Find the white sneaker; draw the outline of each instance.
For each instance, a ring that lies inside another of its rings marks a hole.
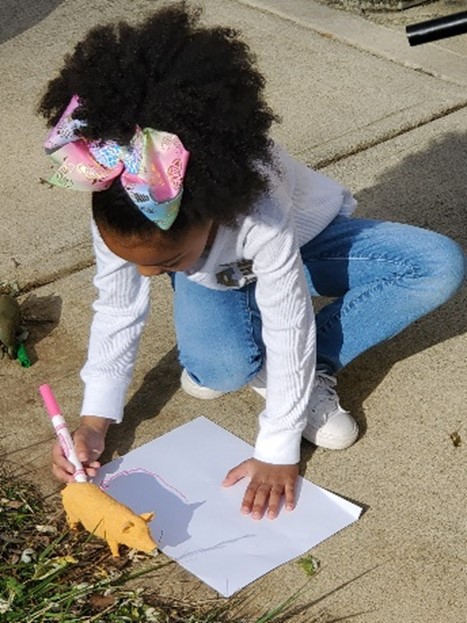
[[[317,446],[329,449],[345,449],[354,443],[358,436],[358,427],[355,421],[349,413],[341,408],[337,394],[335,390],[336,379],[332,376],[318,370],[315,379],[315,386],[308,407],[308,422],[302,434],[304,438]],[[250,383],[251,388],[264,398],[266,398],[266,373],[264,367]]]
[[[189,395],[196,398],[203,399],[208,399],[208,400],[217,398],[225,394],[226,392],[211,389],[200,385],[195,382],[189,375],[184,368],[181,375],[181,386],[184,391]]]
[[[350,414],[341,408],[337,394],[335,390],[336,379],[332,376],[318,370],[315,379],[315,386],[308,407],[308,421],[302,435],[307,440],[319,447],[338,450],[347,448],[355,442],[359,432],[357,424]]]
[[[351,415],[340,406],[338,397],[335,389],[336,379],[332,376],[318,370],[315,379],[315,386],[308,407],[308,421],[302,435],[307,440],[319,447],[337,450],[347,448],[355,442],[359,432],[357,424]],[[201,399],[215,399],[225,394],[226,392],[211,389],[197,384],[184,369],[181,376],[181,385],[183,390],[191,396]],[[266,382],[265,371],[263,368],[250,383],[251,388],[264,398],[266,398]]]
[[[219,397],[229,392],[227,392],[211,389],[197,384],[190,376],[184,368],[181,375],[181,388],[189,395],[201,399],[214,399]],[[265,381],[261,375],[264,374],[262,369],[255,378],[250,382],[250,386],[259,394],[264,398],[266,398],[266,385]]]

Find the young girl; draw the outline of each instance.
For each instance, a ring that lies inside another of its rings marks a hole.
[[[181,3],[164,8],[137,27],[125,23],[94,28],[66,60],[59,76],[50,82],[39,107],[52,129],[45,149],[60,166],[50,182],[62,187],[92,191],[93,236],[97,265],[95,283],[99,291],[91,332],[88,359],[81,373],[85,386],[81,424],[74,435],[77,450],[90,476],[95,475],[109,422],[120,422],[141,334],[148,313],[150,277],[170,273],[174,292],[174,317],[182,374],[182,388],[192,396],[211,399],[250,384],[266,397],[253,457],[230,470],[222,484],[226,487],[247,476],[249,481],[240,510],[254,518],[276,517],[283,498],[286,511],[294,508],[301,437],[323,448],[342,449],[354,443],[359,433],[354,419],[340,406],[335,390],[335,374],[364,351],[394,335],[447,300],[461,284],[464,272],[463,253],[453,241],[437,234],[409,226],[349,217],[357,204],[347,189],[293,159],[267,136],[275,117],[263,98],[264,81],[248,48],[231,28],[207,28],[199,24],[199,13]],[[54,474],[63,481],[72,481],[73,468],[56,443],[53,449]],[[319,295],[335,298],[314,317],[311,297]]]

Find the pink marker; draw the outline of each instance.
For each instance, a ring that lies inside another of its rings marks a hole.
[[[39,387],[39,391],[43,399],[47,411],[58,438],[61,447],[66,457],[75,467],[75,471],[73,477],[76,482],[87,482],[87,477],[82,465],[77,456],[71,436],[51,388],[48,384],[44,384]]]

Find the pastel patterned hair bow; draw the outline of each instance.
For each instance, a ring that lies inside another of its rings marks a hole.
[[[189,153],[176,135],[147,128],[142,129],[138,127],[128,146],[122,146],[114,141],[90,141],[77,135],[77,130],[86,125],[85,121],[73,119],[72,114],[79,105],[79,98],[74,95],[59,121],[50,133],[45,143],[46,153],[60,166],[49,181],[53,185],[74,190],[98,192],[107,189],[117,177],[121,178],[122,185],[133,202],[144,215],[162,229],[169,230],[178,215],[183,189],[183,184]]]

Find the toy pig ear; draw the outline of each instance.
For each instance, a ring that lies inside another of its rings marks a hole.
[[[151,522],[154,517],[154,512],[151,512],[147,513],[143,513],[140,515],[143,520],[148,523]]]
[[[128,520],[124,525],[122,529],[122,532],[125,533],[129,531],[134,525],[134,524],[135,523],[130,520]]]

